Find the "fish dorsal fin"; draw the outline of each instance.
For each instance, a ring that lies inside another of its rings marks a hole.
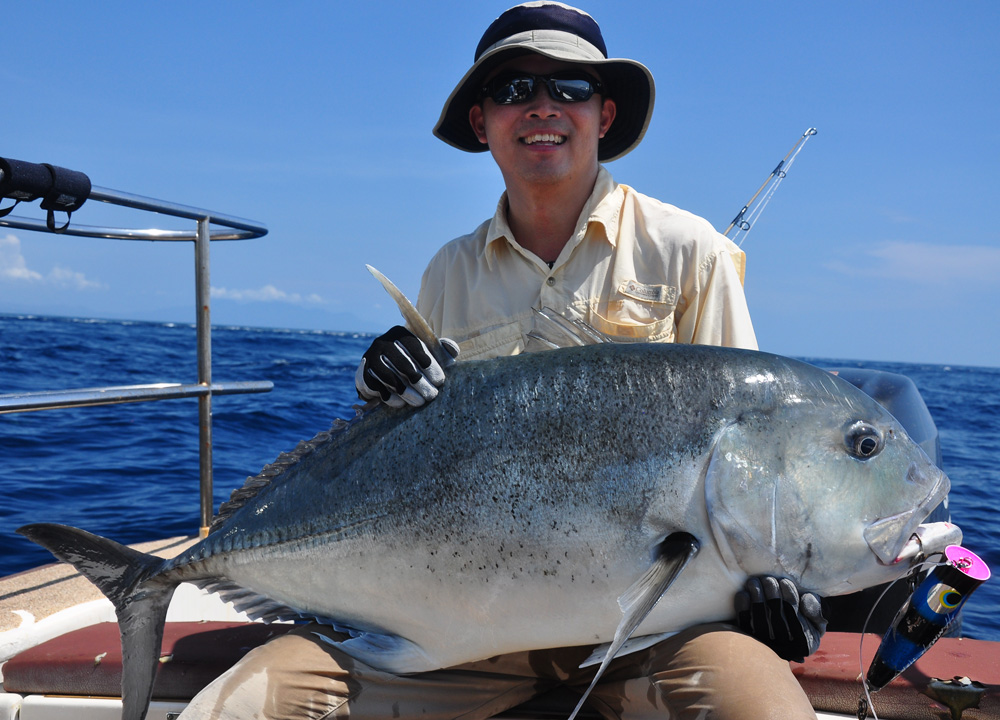
[[[455,361],[451,354],[442,347],[440,340],[427,322],[415,307],[391,281],[371,265],[366,265],[367,269],[382,285],[396,303],[405,321],[407,328],[422,341],[424,342],[433,356],[444,369],[452,365]]]
[[[694,558],[700,547],[698,541],[688,533],[674,533],[666,538],[657,548],[656,555],[651,566],[618,600],[622,613],[622,618],[611,644],[590,685],[580,699],[569,720],[574,720],[592,690],[618,652],[668,589],[690,560]]]
[[[527,343],[534,349],[553,349],[614,342],[611,338],[580,320],[570,320],[564,317],[549,307],[545,307],[540,310],[533,308],[533,315],[534,323],[531,331],[526,334]]]
[[[282,453],[271,463],[265,466],[256,476],[248,477],[244,485],[231,493],[230,499],[222,504],[210,527],[209,534],[217,530],[228,518],[258,495],[286,470],[312,453],[320,446],[330,441],[337,435],[344,432],[377,403],[370,403],[362,407],[355,405],[356,415],[352,420],[334,419],[330,430],[319,433],[309,440],[303,440],[291,451]]]
[[[335,419],[330,430],[319,433],[311,439],[302,441],[291,451],[280,454],[277,459],[263,468],[256,476],[248,477],[243,486],[233,491],[229,500],[222,504],[210,527],[210,534],[219,528],[231,516],[258,495],[286,470],[312,453],[320,446],[332,440],[337,434],[342,433],[362,416],[381,404],[377,402],[370,402],[362,407],[356,406],[356,416],[351,420]],[[379,281],[397,304],[409,329],[426,344],[443,368],[454,364],[452,356],[445,350],[429,325],[412,304],[392,282],[376,269],[369,265],[368,269]]]

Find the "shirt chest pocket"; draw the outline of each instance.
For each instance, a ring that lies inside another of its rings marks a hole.
[[[628,280],[620,284],[614,297],[605,301],[592,301],[589,310],[589,322],[596,329],[620,342],[673,342],[675,334],[675,314],[679,292],[676,287],[665,285],[650,285]]]

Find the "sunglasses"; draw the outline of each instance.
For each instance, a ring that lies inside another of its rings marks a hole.
[[[527,102],[533,97],[540,84],[545,85],[551,98],[560,102],[571,103],[584,102],[590,99],[595,93],[602,94],[603,90],[601,83],[586,73],[569,71],[546,76],[534,75],[523,73],[501,75],[488,82],[481,90],[480,100],[490,97],[497,105],[509,105]]]

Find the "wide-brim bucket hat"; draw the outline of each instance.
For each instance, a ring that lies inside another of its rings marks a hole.
[[[482,87],[491,72],[501,64],[517,56],[534,53],[556,60],[593,66],[605,87],[605,95],[615,100],[617,112],[611,127],[599,142],[598,159],[603,162],[621,158],[639,144],[648,127],[654,106],[655,88],[651,73],[643,64],[629,59],[608,58],[606,46],[597,22],[587,12],[550,0],[541,0],[518,5],[504,12],[488,28],[477,46],[473,65],[452,92],[434,129],[434,135],[455,147],[470,152],[484,152],[489,148],[478,140],[469,122],[469,110],[480,98]]]

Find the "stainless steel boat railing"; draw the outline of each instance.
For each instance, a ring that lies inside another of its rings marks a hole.
[[[25,202],[45,196],[45,189],[34,187],[19,191],[11,181],[13,167],[30,179],[65,176],[82,179],[85,190],[82,198],[70,203],[48,184],[49,197],[55,196],[55,200],[43,199],[41,208],[49,207],[48,221],[8,215],[12,208],[7,208],[0,218],[0,226],[39,232],[124,240],[193,242],[195,250],[195,285],[198,382],[193,384],[166,383],[0,394],[0,414],[76,407],[198,397],[199,433],[200,535],[206,535],[214,514],[212,464],[212,396],[219,395],[268,392],[274,387],[271,381],[213,382],[211,363],[210,286],[210,241],[252,239],[268,234],[266,226],[257,222],[202,209],[90,185],[88,177],[73,171],[0,158],[0,188],[7,191],[0,196]],[[162,214],[196,221],[194,230],[170,230],[154,228],[102,227],[67,223],[63,228],[54,227],[52,208],[77,210],[88,199],[142,211]]]

